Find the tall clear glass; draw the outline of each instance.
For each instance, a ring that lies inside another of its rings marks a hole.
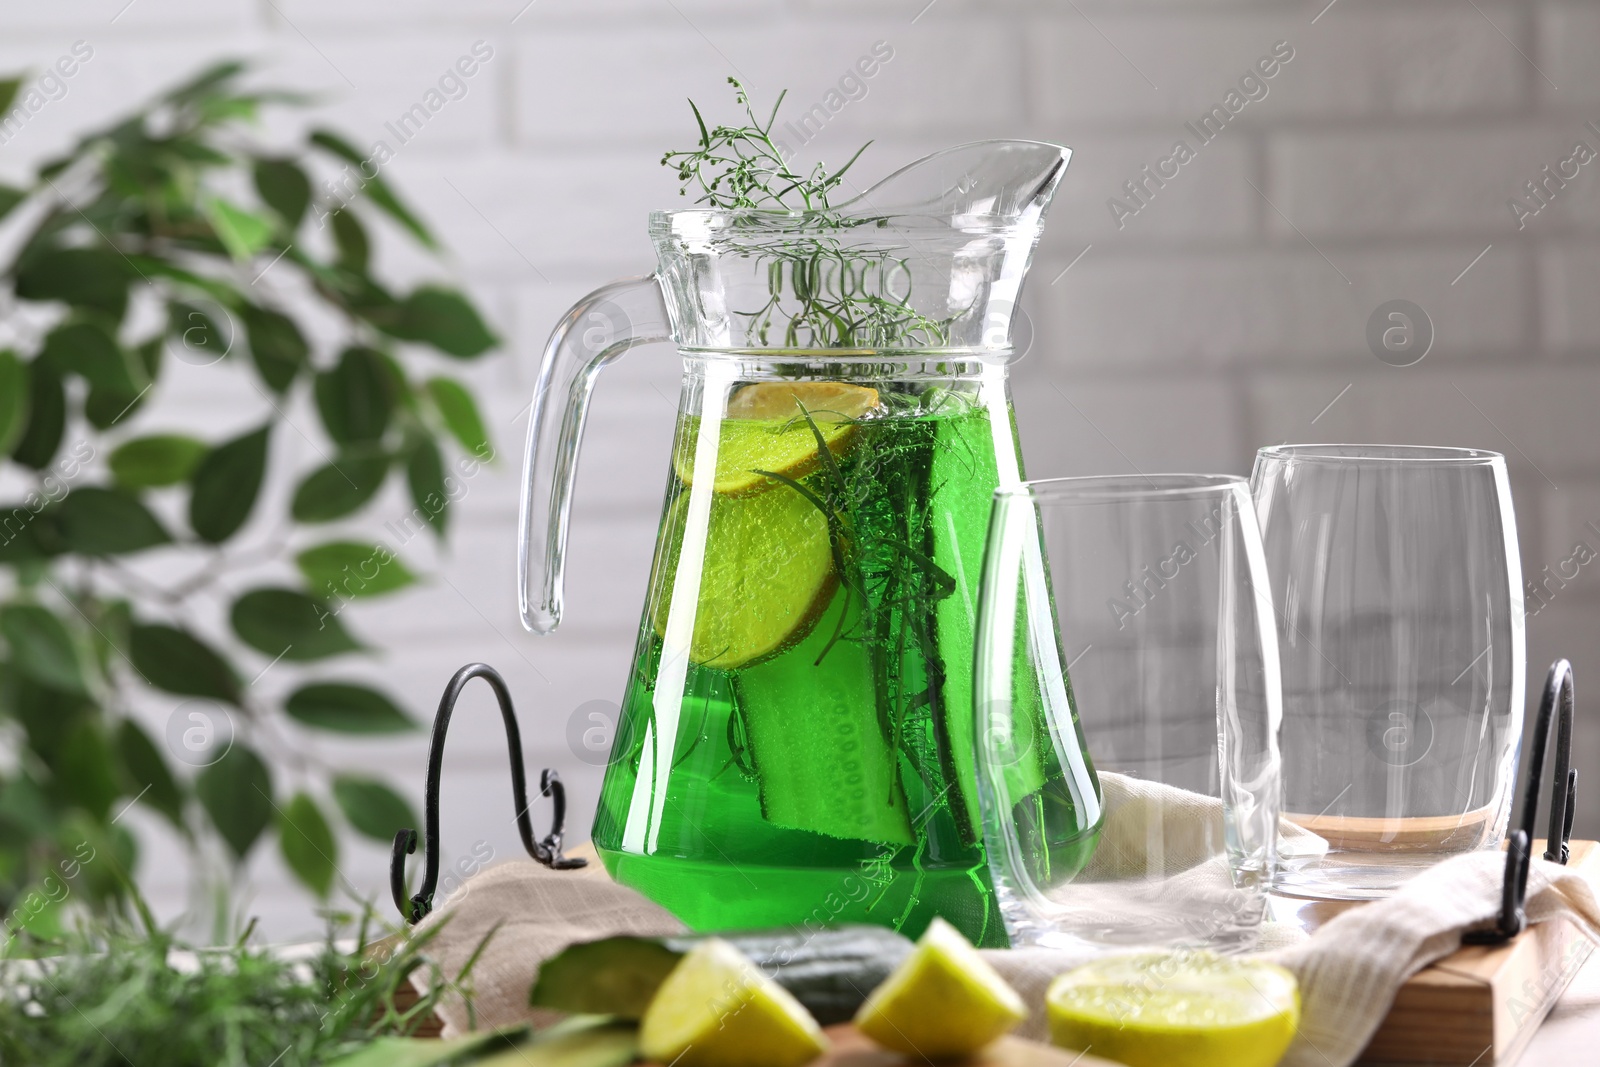
[[[1286,849],[1277,882],[1282,891],[1311,898],[1360,899],[1384,895],[1430,864],[1457,853],[1498,847],[1506,832],[1524,708],[1525,646],[1521,574],[1513,508],[1504,456],[1476,449],[1358,445],[1286,445],[1259,450],[1252,482],[1279,619],[1285,694],[1285,817],[1319,837],[1326,845],[1301,855]]]
[[[986,846],[1002,914],[1013,943],[1056,947],[1170,945],[1242,950],[1255,944],[1274,865],[1279,823],[1279,731],[1281,712],[1276,638],[1260,537],[1246,481],[1230,476],[1160,475],[1040,480],[996,493],[985,560],[975,662],[980,789]],[[1043,792],[1058,795],[1052,809],[1029,789],[1039,766],[1058,767]],[[1081,812],[1076,821],[1059,822],[1054,812]]]

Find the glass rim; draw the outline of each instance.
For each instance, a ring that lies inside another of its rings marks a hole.
[[[1260,447],[1257,451],[1257,458],[1332,464],[1429,464],[1471,466],[1504,463],[1505,457],[1503,453],[1477,448],[1455,446],[1325,443],[1321,444],[1284,444]]]
[[[999,487],[994,493],[996,501],[1028,499],[1038,503],[1104,503],[1188,498],[1238,493],[1249,494],[1249,480],[1242,476],[1226,474],[1186,473],[1076,476],[1026,481],[1016,485]]]

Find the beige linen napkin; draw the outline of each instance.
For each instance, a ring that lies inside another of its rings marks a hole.
[[[416,928],[420,933],[441,926],[426,952],[453,981],[485,938],[493,934],[464,986],[472,993],[474,1019],[460,996],[448,995],[437,1010],[448,1037],[472,1028],[491,1028],[527,1022],[546,1026],[560,1015],[530,1008],[527,999],[540,962],[572,944],[620,934],[651,936],[681,933],[686,928],[668,912],[636,892],[613,882],[593,856],[586,868],[555,872],[529,859],[498,864],[468,879]],[[427,975],[421,969],[413,975],[413,983],[426,983]]]

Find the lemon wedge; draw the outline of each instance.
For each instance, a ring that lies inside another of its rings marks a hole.
[[[805,417],[808,413],[829,450],[836,456],[845,453],[857,429],[855,421],[879,406],[877,389],[837,381],[754,382],[740,388],[730,396],[720,431],[714,488],[718,494],[741,495],[770,489],[781,483],[756,471],[771,471],[798,480],[816,469],[822,459],[815,435]],[[674,470],[685,485],[694,485],[694,460],[699,434],[699,417],[690,417],[680,431],[673,455]]]
[[[640,1051],[648,1059],[681,1067],[799,1067],[826,1052],[828,1042],[817,1023],[800,1003],[728,942],[712,937],[693,948],[668,975],[646,1011],[639,1032]]]
[[[1086,964],[1054,979],[1046,996],[1052,1043],[1070,1050],[1083,1050],[1136,1067],[1271,1067],[1281,1060],[1297,1029],[1301,1012],[1296,978],[1284,968],[1261,960],[1222,957],[1210,952],[1194,951],[1116,956]]]
[[[933,1060],[971,1055],[997,1039],[1027,1016],[1023,1000],[951,924],[936,917],[911,954],[868,998],[855,1017],[856,1028],[881,1046],[914,1057]]]

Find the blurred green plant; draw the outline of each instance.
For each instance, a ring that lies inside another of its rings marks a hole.
[[[494,456],[471,393],[451,377],[425,375],[426,349],[469,361],[497,344],[473,305],[457,291],[428,284],[396,294],[374,278],[368,227],[382,221],[431,252],[438,243],[362,155],[334,133],[317,130],[293,154],[259,149],[252,126],[263,107],[304,105],[294,94],[246,90],[240,63],[222,63],[100,131],[40,168],[31,188],[0,187],[0,327],[14,338],[0,353],[0,477],[22,498],[0,500],[0,908],[8,933],[58,934],[62,901],[75,895],[101,911],[125,910],[137,848],[121,812],[135,800],[167,819],[197,854],[220,851],[238,863],[272,835],[297,879],[324,898],[338,885],[334,810],[357,832],[384,841],[415,820],[406,801],[383,781],[315,766],[285,743],[284,721],[345,735],[390,735],[416,725],[393,697],[354,681],[309,681],[271,703],[252,682],[266,672],[366,651],[338,616],[348,599],[391,593],[416,581],[389,545],[314,537],[315,526],[362,512],[392,475],[404,478],[415,506],[398,528],[444,536],[448,511],[444,441],[454,438],[466,475]],[[128,423],[162,394],[163,367],[175,359],[250,383],[263,399],[264,419],[223,440],[200,440],[179,428],[130,433]],[[328,442],[315,445],[327,462],[299,475],[285,518],[257,524],[276,442],[304,436],[285,414],[297,392],[309,392]],[[152,689],[181,699],[163,739],[153,738],[130,711]],[[295,552],[296,583],[237,590],[250,569]],[[315,189],[310,168],[324,164],[345,173],[341,195]],[[228,627],[206,627],[200,597],[223,601]],[[10,106],[19,83],[0,81],[0,114]]]

